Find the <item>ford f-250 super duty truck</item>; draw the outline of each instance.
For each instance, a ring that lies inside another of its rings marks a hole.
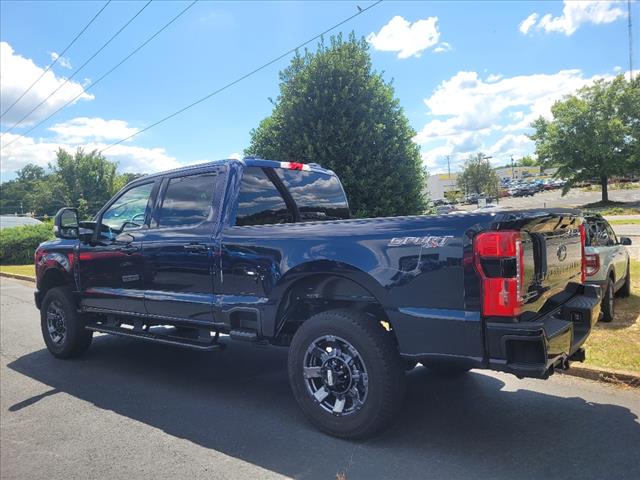
[[[222,349],[221,333],[234,340],[289,346],[288,374],[295,399],[312,422],[330,434],[349,438],[365,436],[388,424],[402,404],[406,370],[418,362],[435,371],[453,375],[475,368],[498,370],[524,377],[546,378],[558,368],[567,368],[570,360],[583,360],[582,345],[600,314],[600,288],[584,284],[585,267],[583,218],[570,212],[522,211],[363,219],[350,219],[348,201],[336,174],[319,166],[248,158],[210,163],[148,176],[132,181],[100,210],[92,222],[79,222],[75,209],[61,209],[55,219],[56,240],[41,244],[35,254],[37,288],[35,295],[45,342],[52,355],[63,359],[80,355],[89,347],[94,331],[205,350]]]

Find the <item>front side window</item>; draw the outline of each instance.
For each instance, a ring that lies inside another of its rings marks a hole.
[[[138,229],[143,226],[147,212],[149,200],[153,186],[153,182],[131,188],[125,192],[103,213],[101,221],[102,227],[112,233],[118,234],[124,231]]]
[[[194,225],[198,224],[206,220],[212,211],[214,194],[218,172],[171,178],[166,189],[158,217],[158,227],[172,227]]]
[[[293,222],[293,216],[280,193],[262,169],[257,167],[248,167],[242,177],[238,199],[238,205],[236,219],[236,225],[241,226],[289,223]]]

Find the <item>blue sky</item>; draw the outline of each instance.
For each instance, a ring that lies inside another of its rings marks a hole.
[[[396,94],[418,136],[425,164],[433,174],[446,168],[446,155],[450,155],[454,168],[469,154],[482,149],[499,165],[534,150],[526,136],[528,123],[538,115],[548,115],[551,102],[596,78],[607,78],[628,69],[627,2],[405,2],[385,1],[338,29],[346,34],[352,30],[369,39],[374,68],[394,83]],[[20,125],[6,132],[25,114],[65,80],[147,2],[112,2],[71,48],[18,104],[2,116],[2,181],[14,177],[14,171],[30,161],[46,167],[58,147],[104,148],[242,75],[354,13],[373,2],[215,2],[201,1],[95,88],[82,91],[179,12],[189,2],[153,1],[106,49]],[[152,172],[184,164],[229,157],[240,153],[248,145],[250,132],[272,109],[269,99],[278,95],[278,71],[289,63],[286,58],[202,104],[104,153],[108,158],[118,161],[122,171]],[[105,2],[56,2],[2,1],[0,7],[1,113],[10,106]],[[27,135],[18,136],[78,94],[80,98]],[[635,26],[640,23],[636,1],[631,9]],[[640,64],[637,47],[634,65]]]

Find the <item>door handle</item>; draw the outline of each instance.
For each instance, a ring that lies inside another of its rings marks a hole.
[[[191,253],[206,253],[208,250],[207,245],[202,243],[191,243],[183,246],[186,252]]]
[[[132,254],[140,250],[140,248],[138,246],[134,245],[125,245],[117,249],[124,253],[128,254]]]

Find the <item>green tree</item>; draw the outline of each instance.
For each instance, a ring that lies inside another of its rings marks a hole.
[[[640,80],[627,81],[622,74],[611,81],[597,80],[592,85],[584,87],[554,104],[551,110],[554,119],[549,120],[539,117],[532,125],[536,132],[530,137],[536,142],[536,153],[544,166],[559,167],[556,175],[568,180],[563,190],[564,194],[576,183],[596,179],[600,182],[603,202],[608,202],[608,182],[610,177],[627,173],[640,167]]]
[[[328,46],[322,40],[315,53],[296,54],[287,68],[280,73],[280,92],[270,116],[261,121],[258,127],[251,132],[251,143],[245,154],[271,159],[320,164],[335,171],[340,177],[348,196],[352,212],[355,216],[366,217],[423,213],[425,206],[423,195],[424,181],[419,148],[412,140],[415,134],[396,98],[391,84],[383,80],[382,75],[372,69],[367,42],[363,39],[357,40],[353,32],[346,41],[340,36],[332,37]]]
[[[537,159],[535,159],[528,155],[526,155],[521,158],[521,159],[517,161],[517,165],[519,166],[523,166],[527,167],[532,166],[536,166],[539,164]]]
[[[491,165],[488,157],[482,153],[478,153],[467,158],[465,161],[463,172],[457,178],[458,185],[465,194],[471,193],[497,195],[500,181],[497,174]]]
[[[53,200],[57,203],[64,203],[78,207],[80,216],[84,218],[93,214],[114,194],[117,164],[109,161],[97,151],[93,151],[87,154],[80,147],[73,155],[60,148],[57,153],[56,164],[50,166],[53,174],[56,178]]]

